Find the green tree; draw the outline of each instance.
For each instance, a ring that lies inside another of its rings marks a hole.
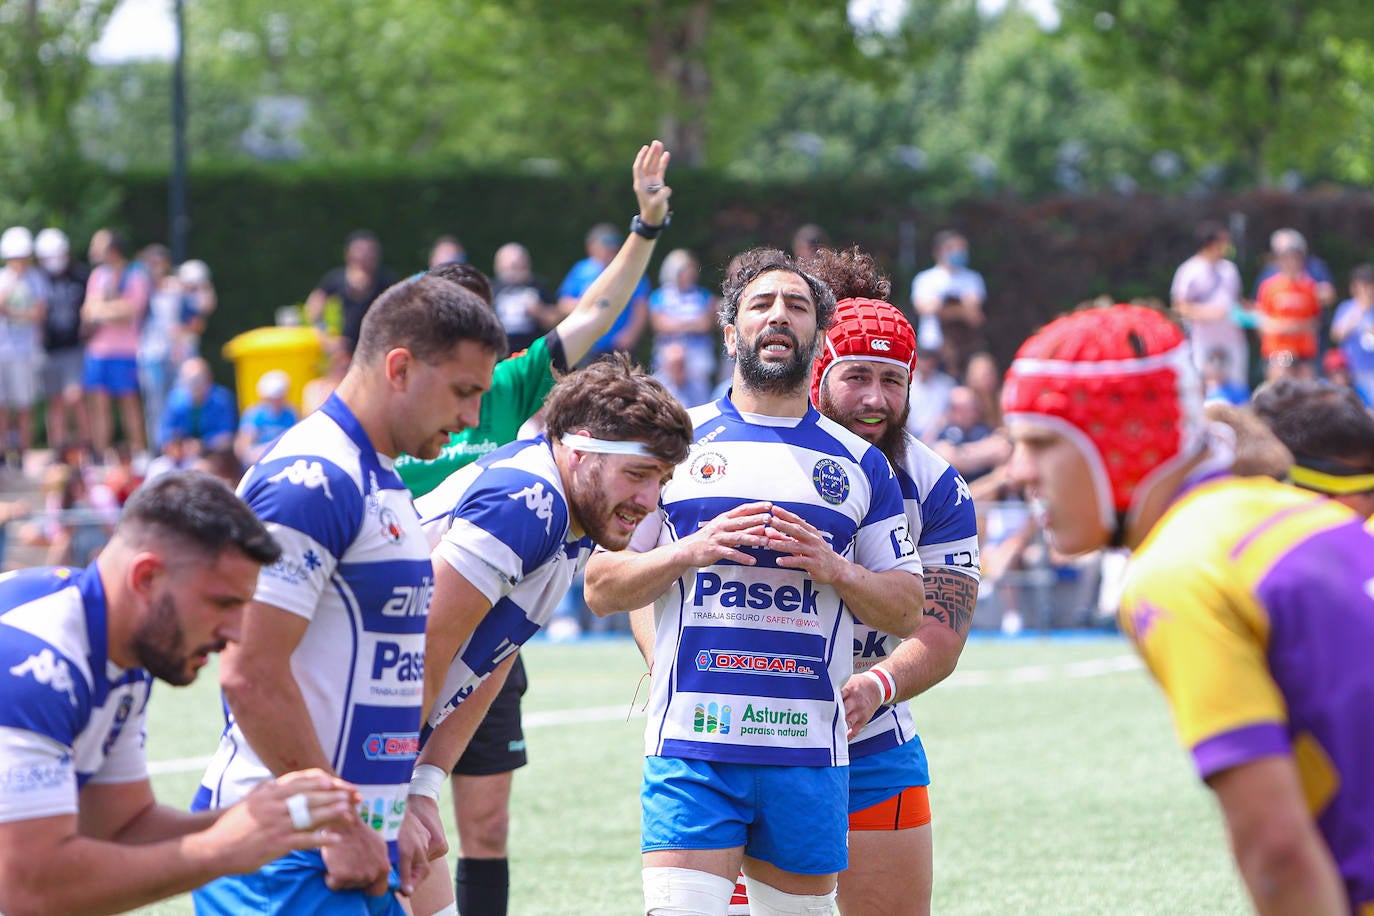
[[[0,217],[8,224],[31,225],[58,224],[75,233],[83,233],[110,216],[119,197],[110,184],[84,160],[73,128],[71,112],[85,90],[91,70],[89,54],[118,0],[0,0]]]
[[[619,167],[623,148],[658,132],[684,165],[724,162],[750,139],[749,126],[771,119],[781,96],[765,90],[811,72],[861,63],[843,0],[566,0],[456,0],[442,5],[414,0],[317,0],[311,3],[251,0],[226,5],[198,0],[189,11],[192,84],[209,81],[237,84],[250,93],[295,95],[308,100],[311,110],[306,132],[311,157],[348,160],[454,160],[481,163],[533,160],[577,167]]]
[[[1060,0],[1064,30],[1081,38],[1091,76],[1121,99],[1155,145],[1178,151],[1193,166],[1219,161],[1266,185],[1291,168],[1318,174],[1331,168],[1330,148],[1351,126],[1356,109],[1340,87],[1352,76],[1348,58],[1338,52],[1339,41],[1364,44],[1374,28],[1366,3],[1350,0]]]

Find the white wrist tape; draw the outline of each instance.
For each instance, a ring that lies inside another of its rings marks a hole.
[[[872,679],[879,685],[881,697],[881,705],[889,705],[895,701],[897,692],[895,680],[890,673],[878,667],[873,667],[861,674]]]
[[[415,768],[410,783],[408,795],[420,795],[438,802],[442,787],[448,775],[443,769],[432,765],[420,765]]]

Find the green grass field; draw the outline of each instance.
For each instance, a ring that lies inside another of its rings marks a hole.
[[[1192,775],[1185,754],[1175,745],[1163,701],[1122,642],[1112,638],[1035,639],[972,641],[954,678],[919,699],[914,710],[931,761],[936,860],[935,912],[941,914],[1206,914],[1247,912],[1243,890],[1231,866],[1215,804]],[[512,914],[632,914],[640,912],[637,797],[643,715],[625,716],[642,667],[629,641],[604,640],[567,644],[536,643],[525,650],[531,685],[525,704],[530,765],[516,774],[511,844]],[[212,670],[190,689],[154,691],[148,757],[154,763],[200,757],[212,752],[221,720]],[[202,767],[185,762],[153,778],[158,797],[165,803],[185,806],[194,792]],[[189,897],[140,910],[144,914],[190,914]]]

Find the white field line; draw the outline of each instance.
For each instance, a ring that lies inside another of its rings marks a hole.
[[[969,687],[1042,683],[1100,676],[1136,670],[1142,665],[1135,655],[1123,655],[1057,665],[1039,665],[1005,669],[991,669],[956,672],[943,682],[940,687]],[[537,728],[581,723],[625,720],[629,711],[627,703],[617,705],[525,713],[522,719],[523,728]],[[211,757],[201,756],[148,762],[149,775],[158,775],[201,770],[207,766]]]

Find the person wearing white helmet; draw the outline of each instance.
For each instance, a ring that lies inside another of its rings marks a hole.
[[[255,386],[259,400],[243,410],[234,444],[234,450],[240,461],[246,466],[255,463],[275,439],[295,424],[299,418],[295,409],[286,399],[292,383],[288,374],[281,370],[270,370],[261,376]]]
[[[4,319],[0,333],[0,406],[0,428],[3,432],[6,463],[17,468],[22,468],[22,454],[32,446],[32,409],[38,397],[38,373],[42,358],[41,334],[50,292],[47,276],[34,262],[34,238],[26,227],[14,226],[0,234],[0,257],[6,265],[0,272],[0,318]]]
[[[43,329],[43,347],[45,355],[42,371],[42,380],[47,407],[46,428],[49,445],[59,453],[72,445],[88,445],[91,439],[90,422],[85,406],[81,381],[83,361],[81,310],[90,271],[71,258],[69,239],[62,230],[50,227],[40,231],[35,240],[35,255],[47,278],[50,288]]]

